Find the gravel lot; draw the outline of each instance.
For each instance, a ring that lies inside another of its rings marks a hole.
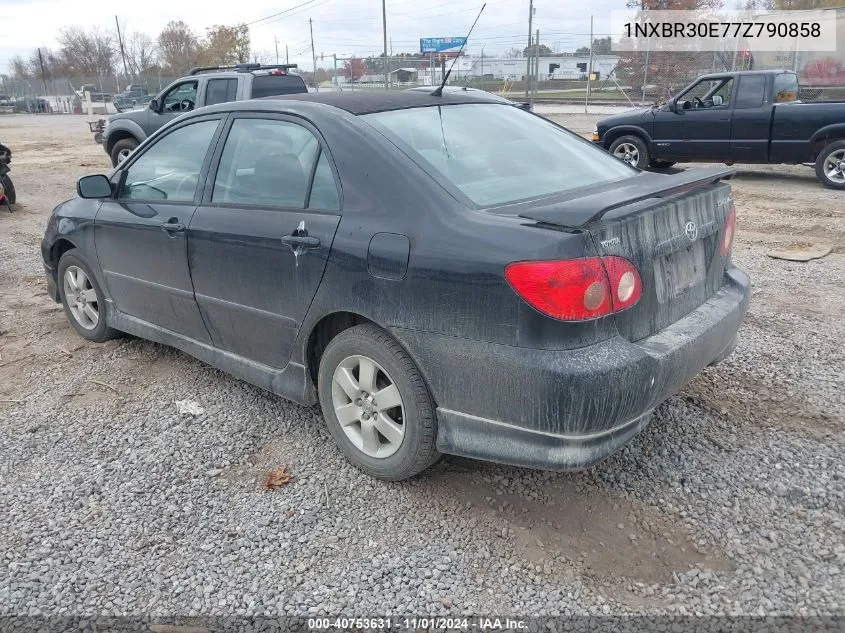
[[[0,213],[0,615],[438,614],[563,615],[588,613],[845,615],[845,245],[845,193],[822,189],[808,167],[741,167],[733,184],[739,217],[735,260],[753,276],[753,299],[738,349],[723,365],[706,371],[658,410],[652,425],[627,448],[595,469],[578,473],[537,472],[447,457],[428,474],[403,484],[377,483],[345,462],[326,430],[319,410],[292,405],[163,346],[127,337],[97,346],[75,336],[60,307],[46,298],[38,246],[52,206],[73,194],[78,176],[108,169],[106,154],[94,144],[83,117],[0,116],[0,139],[14,151],[12,167],[19,200],[15,214]],[[832,242],[834,253],[804,264],[769,259],[765,253],[776,244]],[[295,482],[271,493],[260,486],[268,471],[283,464],[294,474]],[[588,134],[597,116],[558,114],[551,117]],[[200,416],[178,414],[174,401],[193,399],[205,409]]]

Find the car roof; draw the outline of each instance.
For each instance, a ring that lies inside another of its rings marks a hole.
[[[261,101],[299,101],[329,105],[357,115],[412,108],[442,105],[452,105],[472,103],[502,103],[500,98],[482,91],[475,92],[463,91],[444,91],[442,96],[433,96],[429,92],[405,90],[399,91],[361,90],[359,91],[329,92],[273,96],[262,98]],[[233,102],[233,109],[237,109],[240,102]]]

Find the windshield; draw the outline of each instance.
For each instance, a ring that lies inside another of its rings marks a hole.
[[[414,108],[370,114],[362,117],[380,130],[434,176],[448,180],[478,206],[492,206],[564,192],[584,186],[609,182],[633,176],[637,172],[623,162],[542,118],[528,113],[514,106],[493,104],[464,104]]]

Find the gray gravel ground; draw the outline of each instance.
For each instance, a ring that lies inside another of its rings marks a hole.
[[[14,150],[13,174],[21,203],[11,218],[0,211],[0,401],[0,418],[0,615],[439,614],[752,614],[845,615],[845,324],[845,197],[817,186],[808,168],[767,167],[744,170],[735,183],[740,231],[734,259],[753,276],[754,296],[738,349],[722,366],[711,368],[658,409],[652,425],[628,447],[595,469],[578,473],[548,473],[447,458],[425,476],[402,484],[379,483],[361,474],[340,457],[317,409],[289,404],[168,348],[129,337],[98,346],[79,339],[44,293],[37,246],[50,208],[70,193],[77,176],[106,168],[105,154],[91,142],[81,117],[14,117],[0,118],[0,137]],[[802,265],[772,260],[764,255],[771,244],[824,238],[835,243],[834,254]],[[295,482],[271,493],[260,486],[266,473],[283,464],[294,474]],[[193,399],[205,409],[198,417],[178,413],[174,401]]]

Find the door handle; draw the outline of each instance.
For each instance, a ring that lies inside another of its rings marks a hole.
[[[178,232],[185,232],[186,226],[182,223],[178,222],[177,218],[170,218],[167,222],[160,225],[161,229],[169,233]]]
[[[305,235],[286,235],[281,238],[282,242],[295,248],[299,247],[306,248],[318,248],[320,245],[320,240],[316,237]]]

